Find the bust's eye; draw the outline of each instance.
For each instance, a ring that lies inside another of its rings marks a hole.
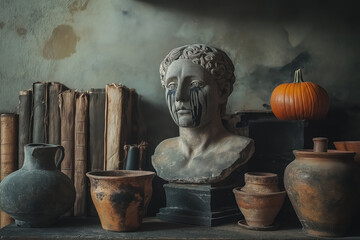
[[[174,82],[170,82],[167,86],[168,89],[171,90],[176,90],[177,86],[178,85]]]
[[[204,87],[204,82],[202,81],[197,80],[193,80],[192,82],[191,80],[190,87],[193,88],[199,88]]]

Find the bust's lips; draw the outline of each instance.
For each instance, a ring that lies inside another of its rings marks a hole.
[[[191,110],[189,109],[179,109],[175,111],[179,114],[186,114],[191,113]]]

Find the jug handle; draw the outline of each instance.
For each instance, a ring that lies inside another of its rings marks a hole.
[[[60,166],[64,158],[65,154],[65,150],[63,146],[59,145],[58,147],[58,151],[60,148],[61,152],[60,156],[56,163],[56,168],[59,169],[60,169]]]

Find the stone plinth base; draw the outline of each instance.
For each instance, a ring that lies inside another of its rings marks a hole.
[[[233,188],[239,186],[239,184],[226,185],[220,186],[205,185],[185,184],[178,184],[170,183],[164,185],[166,196],[166,207],[160,209],[159,213],[157,215],[158,218],[165,221],[190,224],[206,226],[213,226],[236,221],[242,218],[241,212],[238,209],[234,195],[232,191]]]

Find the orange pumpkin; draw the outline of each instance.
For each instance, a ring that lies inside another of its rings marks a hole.
[[[310,82],[304,82],[302,77],[302,73],[300,69],[295,71],[294,82],[292,83],[285,83],[278,86],[273,90],[270,101],[272,110],[275,116],[280,120],[317,120],[321,119],[326,116],[329,109],[329,97],[325,89],[318,85],[314,83]]]

